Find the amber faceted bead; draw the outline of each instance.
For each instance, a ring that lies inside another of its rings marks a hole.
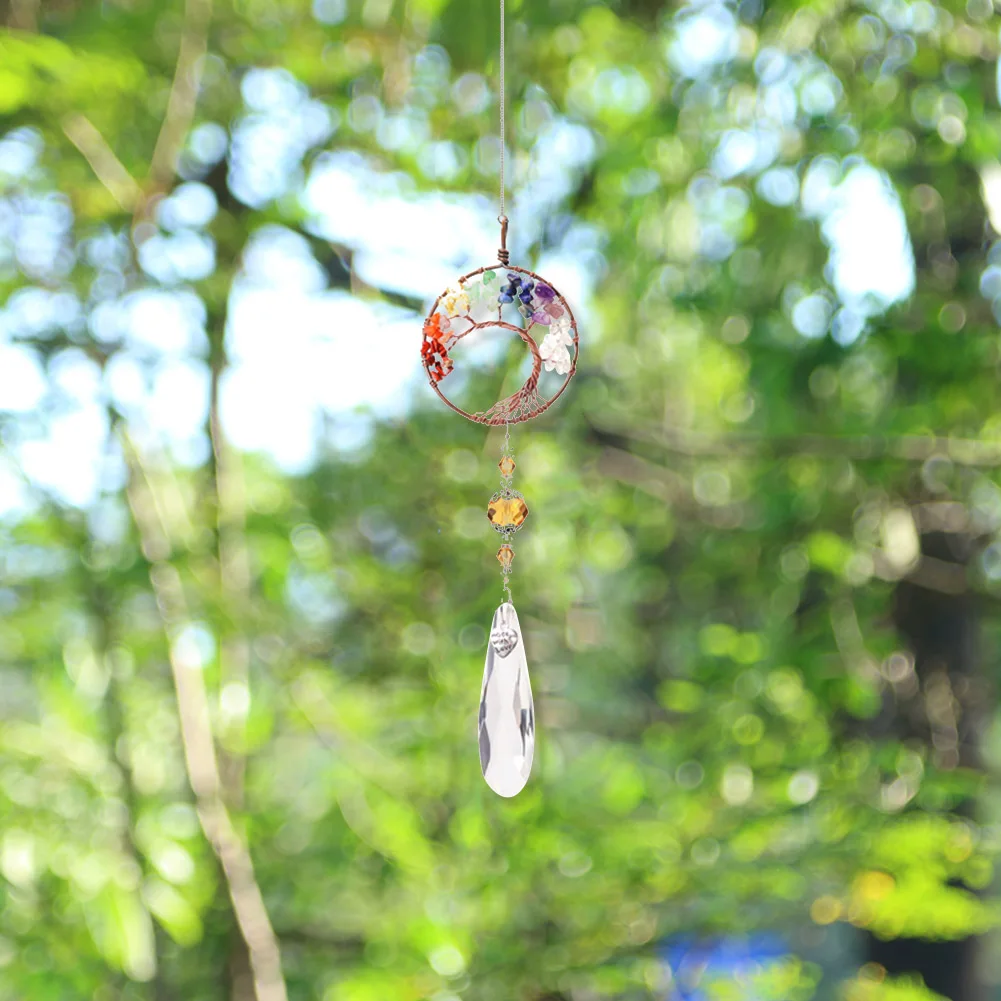
[[[511,546],[505,544],[500,547],[497,552],[497,559],[505,570],[510,570],[515,553]]]
[[[508,477],[512,475],[516,467],[516,464],[513,458],[509,456],[505,456],[499,461],[498,466],[503,476]]]
[[[488,519],[495,529],[502,532],[516,530],[521,526],[529,514],[529,510],[522,496],[512,490],[509,495],[498,494],[493,497],[489,503],[487,513]]]

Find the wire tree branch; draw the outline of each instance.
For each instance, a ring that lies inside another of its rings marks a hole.
[[[172,541],[158,510],[152,484],[139,451],[124,431],[121,435],[129,475],[127,497],[149,567],[150,579],[168,642],[168,656],[175,688],[186,769],[202,829],[220,864],[241,936],[246,946],[257,1001],[288,1001],[281,963],[280,948],[255,873],[251,856],[234,825],[227,808],[211,725],[208,697],[200,663],[194,659],[181,638],[191,620],[180,575],[171,561]]]

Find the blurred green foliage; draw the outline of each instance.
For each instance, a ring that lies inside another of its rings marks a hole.
[[[102,310],[139,289],[187,290],[203,307],[209,406],[200,459],[183,462],[105,394],[109,468],[93,501],[72,507],[24,473],[33,502],[0,525],[0,999],[309,999],[329,1001],[573,1001],[678,996],[657,947],[666,938],[780,930],[791,955],[744,980],[707,977],[705,997],[931,1001],[927,987],[862,965],[862,948],[830,961],[837,932],[959,941],[997,926],[994,701],[1001,513],[997,246],[988,216],[1001,146],[997,17],[987,0],[666,6],[651,0],[509,2],[513,186],[531,184],[544,127],[566,122],[589,149],[534,229],[512,211],[521,264],[583,240],[577,259],[595,283],[582,304],[582,368],[569,394],[543,421],[517,431],[518,481],[534,513],[516,542],[516,597],[526,631],[541,734],[535,777],[515,801],[493,798],[478,775],[473,724],[486,625],[500,594],[484,505],[493,488],[500,436],[457,420],[421,392],[406,419],[380,418],[359,448],[324,438],[315,465],[297,475],[233,448],[219,422],[219,396],[230,366],[229,309],[250,242],[270,225],[300,236],[336,288],[413,311],[415,373],[423,302],[357,277],[348,245],[333,246],[309,227],[302,186],[322,151],[358,152],[374,176],[406,175],[414,192],[493,193],[495,165],[479,142],[495,130],[496,10],[461,0],[271,2],[8,0],[0,43],[0,132],[38,152],[31,171],[0,170],[0,281],[9,314],[25,289],[76,297],[79,315],[4,336],[36,354],[51,381],[38,412],[1,415],[8,456],[66,405],[59,360],[84,357],[103,380],[126,341],[102,332]],[[274,190],[257,199],[233,191],[225,144],[248,113],[240,83],[254,67],[287,70],[330,114],[330,136],[299,147]],[[830,192],[867,167],[906,219],[914,292],[853,298],[838,274],[837,239],[808,191]],[[166,279],[151,262],[161,200],[183,181],[207,185],[218,207],[205,229],[214,263],[199,277]],[[59,252],[39,264],[25,240],[37,204],[68,210]],[[930,624],[960,611],[964,629],[923,657],[905,607]],[[497,369],[478,370],[470,390],[495,399],[520,364],[514,353]],[[725,143],[749,141],[757,152],[728,161]],[[425,156],[435,142],[451,168]]]

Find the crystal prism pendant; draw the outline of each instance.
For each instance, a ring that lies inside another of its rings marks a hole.
[[[479,711],[479,751],[483,776],[492,790],[502,797],[513,797],[523,789],[530,775],[534,756],[535,730],[534,706],[523,639],[517,614],[513,604],[505,601],[494,614],[488,645]]]

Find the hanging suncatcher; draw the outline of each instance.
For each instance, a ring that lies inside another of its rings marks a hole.
[[[500,461],[501,485],[487,505],[487,517],[502,541],[497,553],[505,598],[494,614],[488,640],[478,719],[479,749],[482,772],[489,787],[503,797],[513,797],[524,788],[532,768],[535,739],[535,713],[523,636],[509,585],[515,553],[511,543],[530,512],[523,495],[514,488],[515,463],[509,428],[543,414],[565,390],[576,371],[579,333],[571,308],[556,288],[537,274],[509,263],[505,206],[505,0],[500,0],[499,103],[500,111],[500,245],[497,263],[468,272],[436,299],[423,325],[422,361],[432,388],[449,408],[477,424],[506,428]],[[532,357],[531,373],[519,390],[482,412],[469,413],[447,398],[441,384],[455,368],[450,352],[460,340],[475,332],[499,329],[519,336]],[[565,377],[551,395],[542,394],[539,385],[542,370]]]

